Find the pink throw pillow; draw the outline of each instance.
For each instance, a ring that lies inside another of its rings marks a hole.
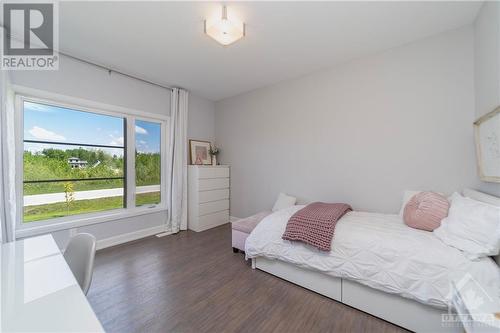
[[[420,192],[412,197],[405,206],[403,217],[405,224],[413,228],[430,231],[432,231],[440,226],[442,220],[448,215],[449,205],[447,198],[440,194],[433,192]]]

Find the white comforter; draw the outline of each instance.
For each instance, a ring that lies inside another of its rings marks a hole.
[[[458,250],[444,244],[430,232],[422,231],[407,227],[399,216],[364,212],[349,212],[337,224],[331,252],[323,252],[303,243],[287,241],[281,238],[290,217],[303,206],[294,206],[274,213],[267,217],[255,228],[246,241],[245,251],[248,258],[263,256],[277,259],[311,269],[322,271],[333,276],[350,279],[379,290],[396,294],[438,307],[446,307],[449,299],[450,281],[461,277],[468,272],[483,279],[480,283],[491,283],[492,280],[500,278],[500,270],[491,258],[483,258],[478,261],[470,261]]]

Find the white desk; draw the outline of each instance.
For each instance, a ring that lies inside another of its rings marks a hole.
[[[0,332],[104,332],[102,327],[55,242],[51,235],[47,235],[0,245],[0,260],[1,270],[0,281],[1,285],[0,294],[1,298],[0,311]]]

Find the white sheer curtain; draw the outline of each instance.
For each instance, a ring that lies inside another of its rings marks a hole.
[[[187,132],[188,110],[188,92],[182,89],[174,88],[171,94],[171,108],[170,131],[170,149],[168,171],[169,169],[170,179],[168,192],[169,208],[169,218],[171,231],[175,233],[187,229]]]
[[[15,98],[14,93],[10,87],[9,75],[4,71],[0,71],[1,95],[0,138],[0,209],[1,239],[2,242],[9,242],[15,240],[15,226],[17,209],[16,204],[15,158]]]

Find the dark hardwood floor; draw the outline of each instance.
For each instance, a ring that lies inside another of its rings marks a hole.
[[[200,233],[189,231],[161,238],[152,237],[99,251],[96,256],[94,277],[88,298],[99,319],[107,332],[305,332],[404,332],[404,330],[394,325],[258,270],[252,270],[249,262],[245,262],[243,253],[233,254],[231,247],[231,232],[229,224]]]

